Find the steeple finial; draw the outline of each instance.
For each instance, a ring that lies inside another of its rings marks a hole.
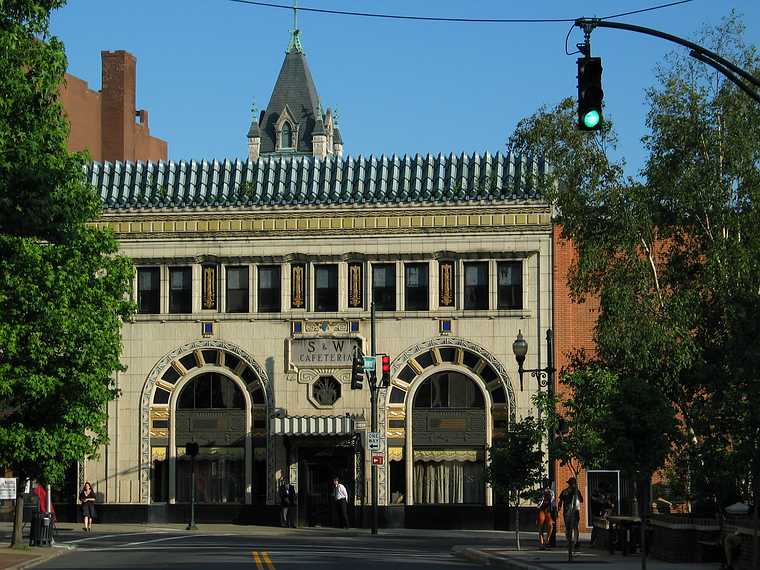
[[[291,31],[291,37],[286,53],[296,52],[299,53],[304,53],[303,47],[300,40],[300,31],[298,28],[297,18],[298,4],[298,0],[294,0],[293,9],[293,27]]]
[[[258,109],[255,97],[252,102],[251,111],[252,116],[253,120],[257,121],[258,123]]]

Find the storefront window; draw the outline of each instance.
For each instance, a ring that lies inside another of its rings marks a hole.
[[[441,372],[430,377],[416,392],[414,403],[414,408],[484,408],[483,394],[476,384],[468,377],[458,372]]]
[[[221,374],[213,373],[204,373],[191,380],[182,388],[177,405],[177,409],[244,409],[244,404],[243,394],[234,382]]]
[[[485,425],[484,396],[479,386],[469,376],[453,371],[444,371],[432,375],[416,390],[413,406],[413,497],[415,504],[483,504],[485,497],[484,467]]]
[[[242,503],[244,499],[244,447],[201,447],[198,455],[195,460],[196,501],[200,503]],[[178,455],[183,450],[179,450],[176,464],[177,476],[176,496],[178,501],[188,503],[191,499],[192,461],[188,455]]]
[[[482,504],[484,499],[483,461],[470,462],[466,461],[414,461],[415,502],[419,504]]]
[[[153,502],[166,502],[168,499],[168,473],[167,450],[165,446],[151,447],[151,497]]]

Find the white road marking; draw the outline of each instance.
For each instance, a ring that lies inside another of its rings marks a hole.
[[[207,535],[179,535],[181,536],[176,536],[154,539],[143,541],[133,542],[124,544],[123,547],[125,548],[134,546],[160,542],[176,540],[188,538],[200,538]]]
[[[57,541],[61,544],[71,544],[84,542],[102,539],[107,538],[119,537],[124,536],[132,536],[149,534],[155,534],[155,532],[136,532],[132,533],[124,533],[105,535],[100,535],[84,538],[67,541]]]

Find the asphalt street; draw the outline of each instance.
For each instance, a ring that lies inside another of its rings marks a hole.
[[[450,552],[453,545],[503,546],[506,537],[501,533],[439,533],[413,530],[389,531],[374,537],[363,531],[340,532],[316,529],[292,530],[267,529],[257,533],[249,530],[242,533],[198,530],[194,532],[156,528],[125,532],[96,532],[91,535],[75,530],[59,530],[55,548],[68,548],[67,553],[37,567],[48,569],[71,569],[180,568],[184,570],[243,567],[259,570],[292,569],[352,569],[417,570],[423,568],[477,568],[481,566],[452,556]]]

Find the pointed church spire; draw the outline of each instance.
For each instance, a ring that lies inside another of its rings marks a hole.
[[[293,11],[293,27],[291,31],[291,38],[286,53],[291,53],[295,52],[300,53],[305,53],[300,38],[300,31],[298,28],[297,18],[298,4],[298,0],[294,0]]]

